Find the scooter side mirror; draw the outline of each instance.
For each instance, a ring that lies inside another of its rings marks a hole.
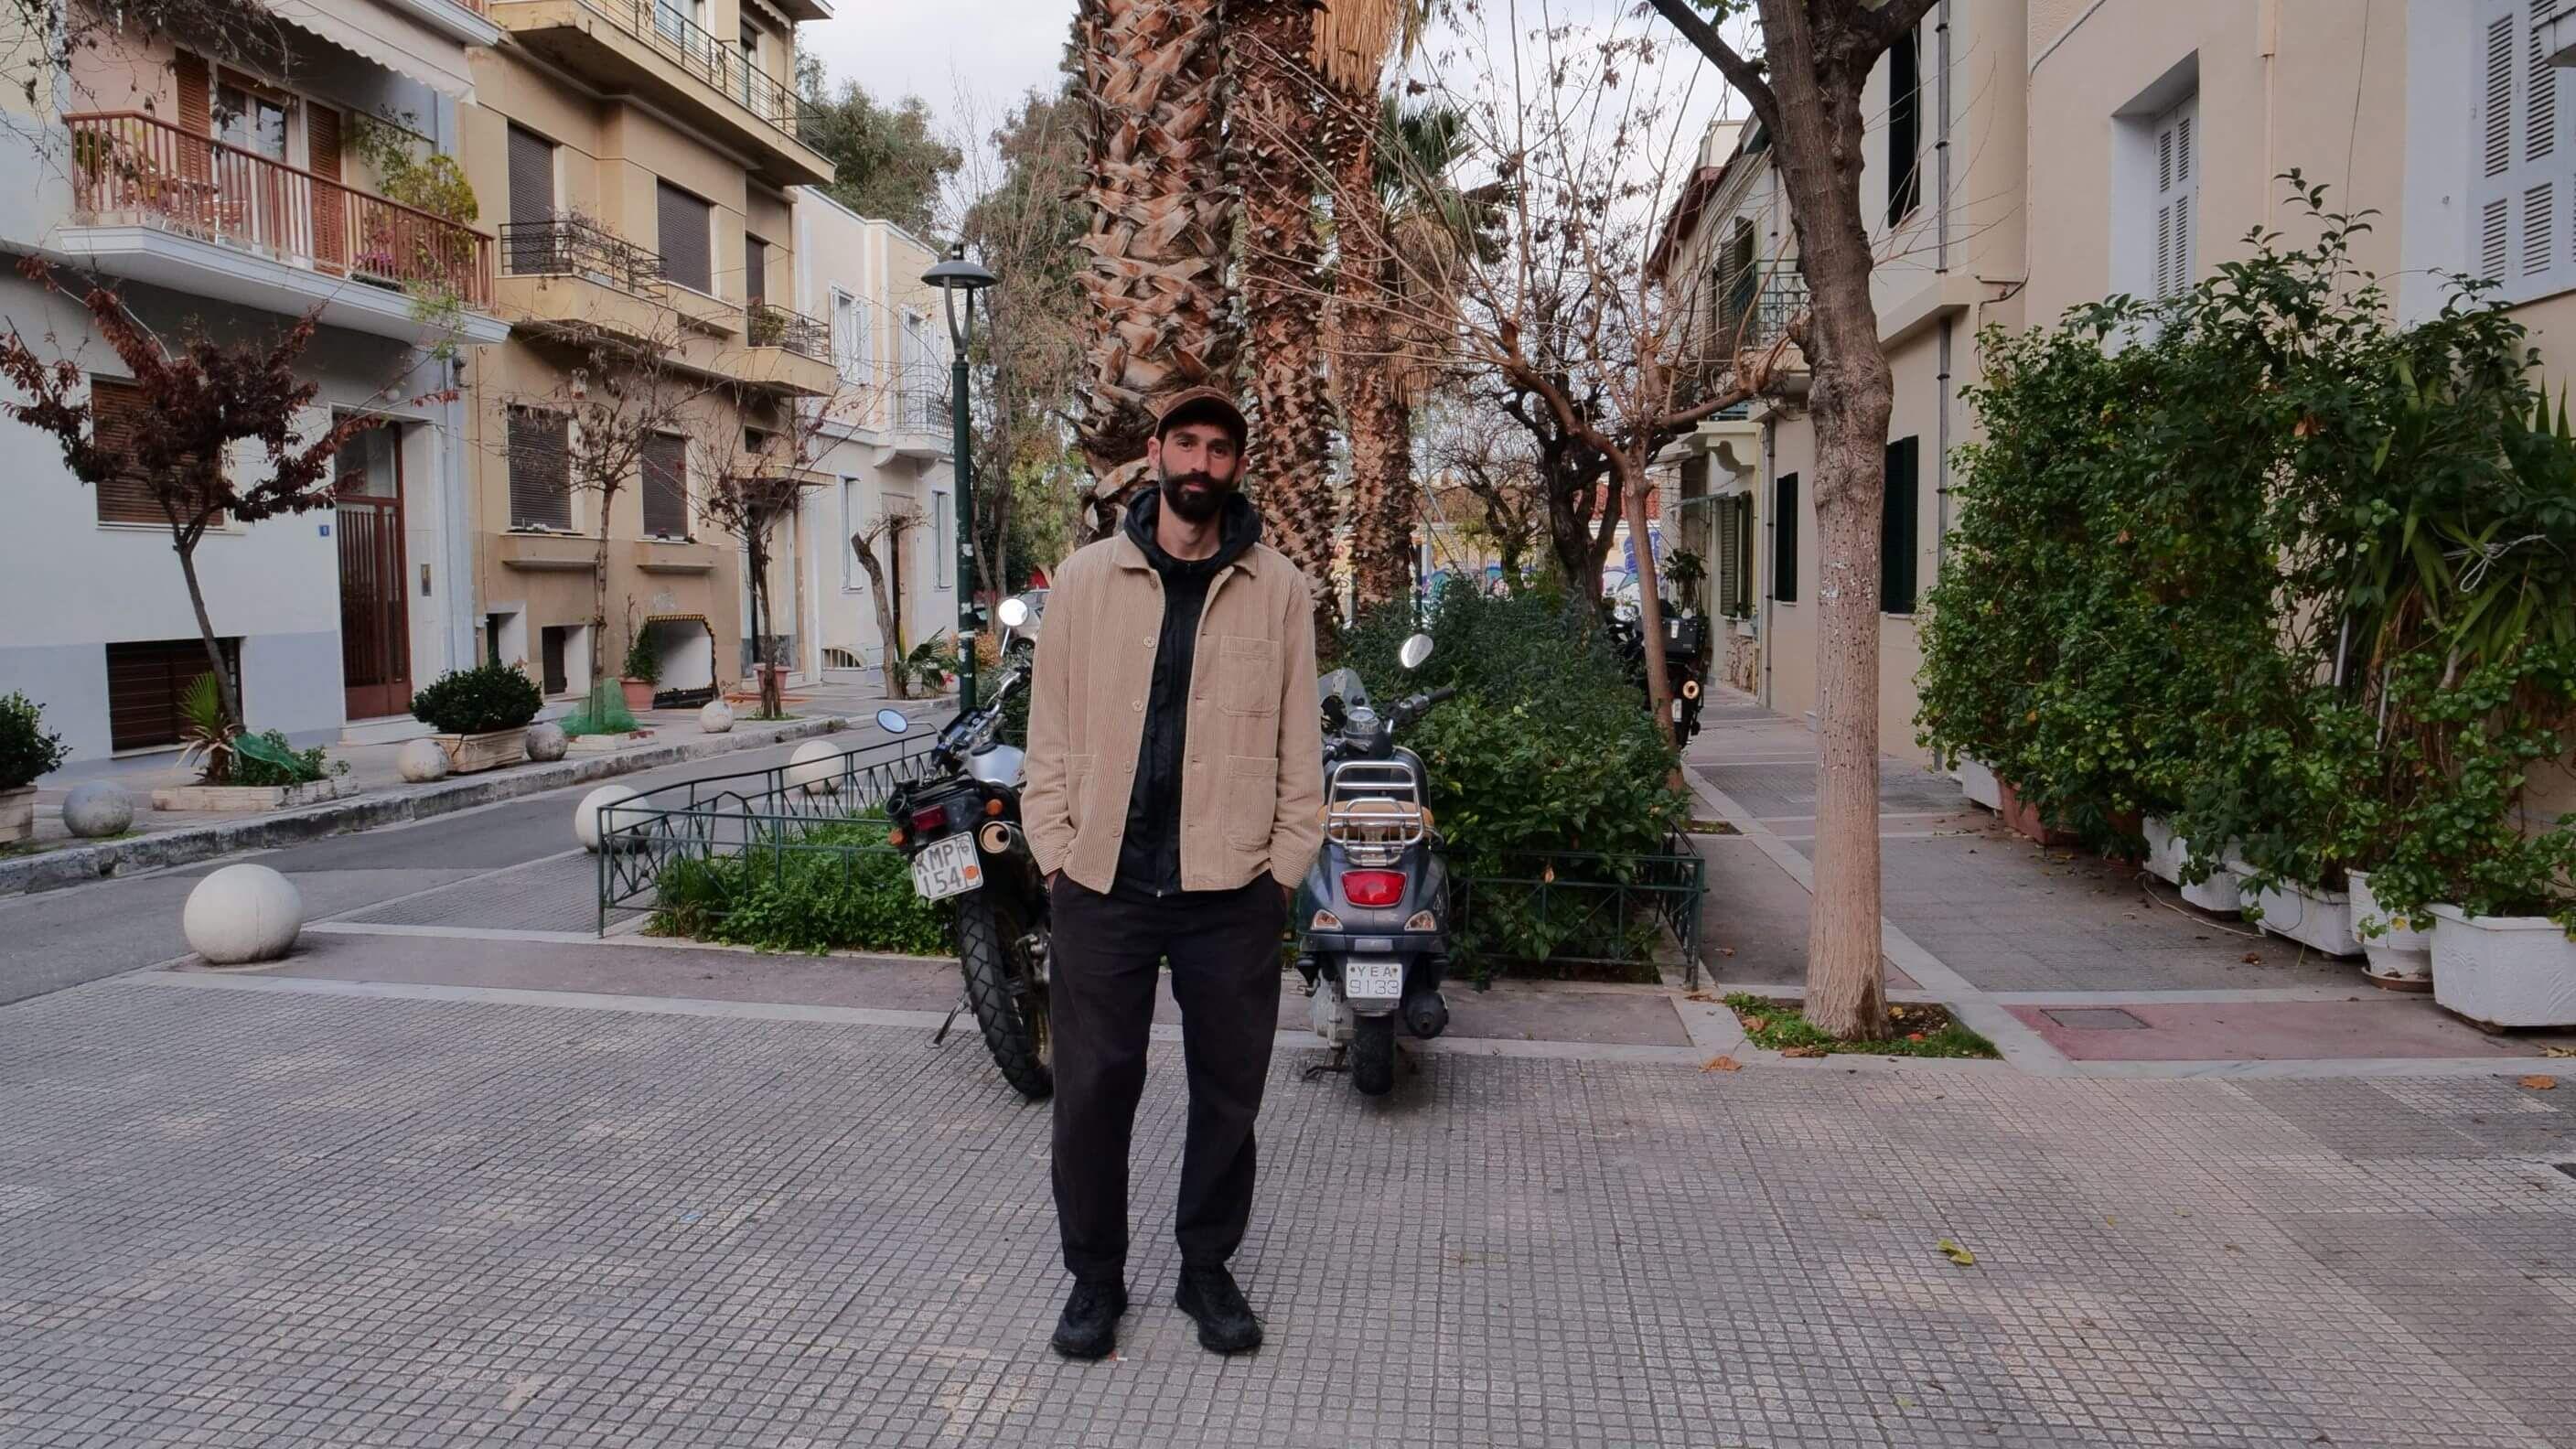
[[[900,736],[909,732],[911,720],[901,712],[890,707],[878,711],[875,716],[875,721],[879,728],[891,735]]]
[[[996,611],[999,622],[1004,626],[1015,630],[1024,627],[1031,618],[1031,612],[1026,602],[1018,596],[1002,600]]]
[[[1426,633],[1416,633],[1406,639],[1399,648],[1399,661],[1402,667],[1408,670],[1416,669],[1431,655],[1434,640]]]

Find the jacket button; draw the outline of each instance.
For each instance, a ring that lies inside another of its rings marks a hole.
[[[1141,712],[1143,706],[1141,700],[1131,701],[1131,710],[1135,712]]]

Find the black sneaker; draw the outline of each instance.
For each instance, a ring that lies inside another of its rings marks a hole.
[[[1123,1283],[1116,1280],[1078,1280],[1065,1304],[1051,1342],[1055,1351],[1069,1359],[1097,1360],[1108,1356],[1114,1349],[1117,1320],[1128,1307]]]
[[[1252,1351],[1263,1342],[1263,1329],[1228,1270],[1221,1266],[1183,1269],[1175,1304],[1197,1322],[1201,1346],[1217,1354],[1234,1354]]]

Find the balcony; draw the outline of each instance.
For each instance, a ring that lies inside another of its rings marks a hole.
[[[740,49],[693,23],[669,0],[490,0],[491,19],[527,47],[610,92],[642,94],[673,113],[681,123],[751,157],[755,174],[774,186],[825,185],[833,178],[833,165],[799,138],[804,108],[790,85],[751,65]]]
[[[919,365],[903,369],[890,396],[892,415],[887,433],[886,451],[890,457],[907,458],[923,464],[949,459],[954,447],[948,372]]]
[[[817,319],[766,303],[754,303],[743,312],[746,347],[726,357],[722,374],[744,382],[802,396],[823,397],[838,391],[841,378],[831,359],[829,328]]]
[[[351,187],[137,112],[74,113],[63,118],[71,136],[73,219],[64,231],[63,250],[106,271],[188,293],[292,315],[317,311],[325,325],[416,341],[437,325],[423,321],[423,303],[460,303],[459,340],[478,344],[501,340],[507,328],[491,316],[494,298],[492,238],[473,228]]]
[[[523,328],[573,339],[600,335],[625,342],[670,345],[680,340],[674,317],[661,300],[661,257],[582,217],[560,217],[542,221],[504,223],[500,229],[501,278],[498,292],[503,311]]]

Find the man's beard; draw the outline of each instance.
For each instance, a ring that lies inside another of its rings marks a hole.
[[[1163,473],[1160,482],[1160,490],[1166,504],[1179,518],[1191,523],[1203,523],[1215,517],[1222,507],[1231,487],[1218,484],[1204,469],[1179,474]],[[1193,492],[1188,489],[1189,484],[1201,485],[1199,491]]]

